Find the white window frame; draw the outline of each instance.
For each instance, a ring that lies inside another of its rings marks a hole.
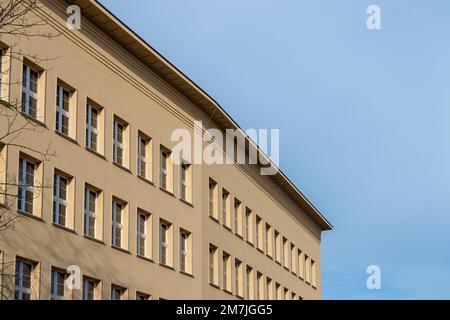
[[[71,95],[70,91],[63,87],[62,85],[58,84],[57,87],[57,102],[56,109],[58,121],[56,123],[56,130],[61,133],[64,134],[63,129],[63,116],[67,117],[68,121],[68,127],[67,129],[68,131],[66,135],[69,135],[70,131],[70,95]],[[67,92],[69,96],[69,111],[64,110],[63,106],[64,102],[64,92]]]
[[[188,193],[189,188],[188,181],[188,173],[190,166],[189,162],[183,161],[182,162],[180,168],[181,169],[180,176],[180,195],[181,199],[187,201],[188,199],[187,195]]]
[[[122,248],[123,240],[123,225],[122,221],[123,221],[124,208],[124,204],[118,201],[114,200],[113,199],[112,218],[112,245],[116,247]],[[117,221],[117,205],[120,205],[121,208],[120,213],[120,221]],[[120,234],[120,239],[121,243],[119,244],[116,243],[117,230],[119,230]]]
[[[51,273],[51,300],[66,300],[65,293],[66,293],[66,289],[65,280],[64,283],[64,294],[65,295],[61,296],[57,294],[58,285],[57,281],[58,277],[58,274],[63,274],[63,272],[55,270],[52,270]],[[66,275],[64,275],[64,280],[66,279]]]
[[[164,190],[168,190],[168,164],[169,152],[165,150],[161,150],[160,153],[160,185]],[[163,168],[163,163],[164,165],[165,168]]]
[[[118,120],[114,120],[114,128],[113,137],[114,135],[113,144],[113,161],[118,164],[123,166],[124,164],[125,152],[124,147],[124,143],[118,141],[118,130],[119,124],[122,128],[122,140],[125,140],[125,124],[121,122]],[[122,163],[118,163],[117,153],[118,149],[121,149],[122,153]]]
[[[160,237],[159,246],[159,261],[164,265],[169,265],[168,262],[168,256],[169,242],[168,244],[169,238],[169,230],[170,226],[168,223],[164,222],[160,222],[159,233],[159,239]],[[165,230],[164,233],[165,237],[165,241],[163,241],[163,226],[165,226]],[[163,255],[164,257],[164,262],[163,259]],[[163,253],[164,250],[164,255]]]
[[[85,189],[85,213],[84,234],[91,237],[89,234],[90,221],[89,217],[94,219],[94,233],[93,237],[97,236],[96,235],[97,227],[97,214],[96,212],[97,208],[98,194],[99,193],[94,190],[87,187]],[[95,195],[95,204],[94,202],[95,207],[93,211],[92,212],[92,208],[90,208],[90,204],[89,200],[90,192],[94,193]]]
[[[26,209],[26,204],[25,206],[27,192],[32,193],[33,205],[32,211],[34,211],[34,204],[35,190],[34,183],[36,172],[36,164],[24,158],[19,158],[19,191],[18,208],[20,211],[32,214],[34,212],[29,212],[25,211]],[[33,185],[31,186],[27,184],[27,177],[28,173],[27,172],[28,164],[31,164],[33,168]]]
[[[180,234],[180,247],[179,245],[180,254],[179,252],[180,258],[180,269],[181,271],[186,273],[188,269],[188,249],[189,233],[185,231],[181,231]],[[181,250],[183,245],[185,250]],[[183,262],[184,264],[184,269],[183,266]]]
[[[32,116],[30,102],[30,97],[35,99],[36,101],[36,112],[37,114],[38,92],[38,83],[36,83],[36,92],[32,91],[31,88],[30,84],[31,78],[31,72],[33,72],[37,74],[37,78],[39,81],[39,72],[32,68],[28,65],[27,64],[23,64],[23,73],[24,71],[23,79],[25,79],[22,84],[22,100],[25,94],[25,101],[23,101],[22,102],[21,111],[30,116]]]
[[[87,108],[87,118],[86,129],[87,133],[86,142],[86,147],[96,152],[98,152],[99,139],[98,124],[100,110],[88,103]],[[94,109],[97,113],[97,121],[96,125],[97,127],[96,129],[93,125],[93,119],[92,117],[93,111]],[[97,138],[96,148],[94,149],[92,146],[92,134],[95,134]]]
[[[149,215],[142,212],[138,212],[137,221],[137,249],[138,255],[142,256],[146,256],[146,252],[147,246],[146,242],[147,236],[147,223],[149,216]],[[140,230],[140,217],[143,216],[144,218],[144,230]],[[144,252],[140,252],[140,241],[144,239]]]
[[[30,295],[30,299],[31,299],[32,291],[32,284],[34,279],[33,271],[34,267],[32,263],[20,260],[19,259],[16,263],[15,278],[19,277],[19,280],[15,279],[15,295],[17,295],[18,299],[19,300],[23,300],[23,294],[27,294]],[[25,264],[29,265],[30,267],[30,288],[24,287],[22,285],[24,281],[23,276],[24,278],[23,269],[23,268]],[[19,283],[19,285],[16,284]]]
[[[55,204],[54,208],[55,212],[53,212],[53,222],[59,225],[63,225],[59,222],[61,218],[60,205],[64,205],[66,209],[65,218],[65,222],[66,222],[63,226],[67,226],[67,205],[68,207],[67,199],[62,199],[61,196],[61,179],[67,180],[66,181],[66,196],[67,196],[69,184],[69,180],[68,178],[57,173],[55,173],[54,178],[54,197],[53,201]]]
[[[138,138],[138,175],[144,178],[148,175],[147,156],[149,140],[141,135],[139,135]],[[142,156],[141,147],[144,141],[145,149],[145,154],[143,155]],[[145,173],[146,174],[142,175],[142,163],[144,163],[145,169]]]

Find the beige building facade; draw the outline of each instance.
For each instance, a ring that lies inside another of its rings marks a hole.
[[[237,125],[216,102],[97,2],[92,0],[42,1],[42,6],[34,13],[49,20],[44,30],[61,34],[55,37],[18,38],[5,36],[1,40],[3,78],[1,92],[3,106],[18,105],[23,116],[17,121],[33,123],[33,130],[25,131],[10,145],[1,145],[0,182],[17,181],[16,185],[8,185],[7,194],[19,195],[11,203],[3,194],[0,201],[4,206],[13,204],[18,217],[13,228],[0,238],[0,261],[7,271],[2,280],[3,294],[18,299],[276,299],[284,300],[322,299],[320,247],[321,233],[333,227],[281,172],[271,176],[262,176],[258,165],[199,165],[186,160],[174,164],[172,153],[176,143],[170,138],[174,130],[182,128],[194,134],[194,121],[202,121],[205,128],[236,129]],[[83,16],[80,30],[68,30],[66,24],[68,5],[79,5]],[[7,51],[19,49],[24,53],[21,59],[12,59]],[[67,281],[71,270],[75,270],[75,288],[71,288]],[[0,137],[7,126],[7,118],[0,116]],[[52,153],[44,159],[39,151]]]

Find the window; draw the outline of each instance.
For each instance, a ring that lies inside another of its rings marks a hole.
[[[5,51],[4,48],[0,48],[0,99],[3,100],[4,100],[3,94],[2,89],[3,91],[3,87],[6,83],[6,81],[4,79],[3,73],[4,71],[3,65],[4,61],[4,55]]]
[[[95,152],[102,152],[100,144],[100,118],[101,108],[94,106],[93,102],[88,102],[86,109],[86,147],[91,150]]]
[[[218,248],[211,244],[209,246],[209,274],[210,284],[217,286],[219,285],[218,268]]]
[[[23,212],[33,214],[34,209],[35,187],[35,178],[36,164],[24,158],[19,158],[19,175],[18,198],[18,209]]]
[[[152,297],[148,294],[143,293],[141,292],[137,292],[136,295],[136,300],[143,301],[152,299],[150,298]]]
[[[230,208],[230,196],[228,192],[224,189],[222,189],[222,222],[224,226],[230,229],[231,229],[231,225]]]
[[[262,251],[264,250],[263,229],[263,225],[262,220],[259,216],[256,216],[256,230],[255,234],[256,238],[255,241],[258,250]]]
[[[287,239],[283,237],[283,266],[287,269],[289,269],[289,260],[290,252],[289,243]]]
[[[311,284],[311,262],[309,256],[305,254],[304,257],[305,264],[304,262],[305,270],[305,279],[306,283]]]
[[[246,271],[246,291],[247,299],[252,300],[254,299],[254,294],[253,275],[253,269],[249,266],[247,266]]]
[[[125,166],[124,156],[125,150],[125,131],[126,125],[122,122],[117,119],[114,120],[113,141],[113,161],[117,164],[121,166]]]
[[[143,178],[151,180],[151,159],[149,150],[150,148],[150,139],[145,136],[141,133],[139,133],[138,138],[138,175]]]
[[[6,171],[7,165],[6,167],[7,154],[6,150],[7,150],[6,146],[0,143],[0,204],[2,204],[6,202],[6,195],[7,178]]]
[[[225,252],[223,252],[222,258],[222,262],[223,282],[223,289],[229,292],[233,291],[232,290],[231,285],[232,287],[231,276],[231,259],[230,255]]]
[[[275,236],[275,260],[279,263],[281,264],[282,263],[281,252],[281,245],[282,247],[281,241],[281,237],[278,231],[275,230],[274,232]]]
[[[267,278],[266,281],[266,299],[269,300],[273,300],[273,283],[271,279],[269,278]]]
[[[31,300],[33,295],[32,284],[34,280],[33,272],[36,264],[28,261],[18,260],[16,262],[15,279],[15,300]]]
[[[173,262],[172,257],[172,234],[171,236],[172,225],[169,223],[161,220],[160,225],[160,243],[159,247],[160,261],[161,264],[169,266],[172,266]]]
[[[291,298],[289,294],[289,290],[286,288],[284,288],[284,292],[283,299],[286,300],[290,300],[290,298]]]
[[[317,270],[316,269],[316,265],[315,261],[311,259],[311,284],[315,289],[317,286],[317,273],[316,275]]]
[[[66,226],[67,222],[67,209],[68,205],[67,203],[68,197],[68,193],[69,179],[61,174],[55,173],[54,176],[54,182],[53,205],[53,223],[63,226]]]
[[[116,247],[122,248],[123,246],[122,240],[123,238],[123,228],[124,230],[123,219],[124,203],[120,202],[116,200],[113,200],[112,205],[112,245]]]
[[[152,243],[151,245],[152,236],[151,238],[152,230],[151,215],[141,210],[138,210],[137,217],[137,255],[144,257],[152,257]]]
[[[235,259],[235,294],[240,297],[243,297],[242,278],[242,262],[237,259]]]
[[[65,135],[69,136],[70,122],[70,102],[72,93],[59,83],[57,86],[56,109],[56,130],[61,133]]]
[[[84,226],[84,234],[92,238],[96,238],[97,212],[98,192],[91,188],[87,187],[85,189],[85,203]]]
[[[192,202],[192,165],[185,161],[182,161],[180,168],[181,169],[180,178],[181,176],[180,183],[180,193],[181,199],[190,203]]]
[[[22,95],[21,108],[22,112],[34,118],[37,118],[38,106],[38,86],[39,72],[27,65],[25,63],[23,66],[22,91]]]
[[[191,237],[191,233],[187,231],[183,230],[180,230],[180,243],[179,247],[180,251],[179,255],[180,257],[180,271],[191,274],[192,272],[192,256],[191,254],[192,250]]]
[[[275,285],[276,297],[277,300],[283,300],[283,294],[282,289],[280,284],[276,283]]]
[[[298,300],[297,295],[296,293],[292,292],[291,293],[291,299],[294,300]]]
[[[172,162],[169,160],[171,155],[170,151],[162,147],[161,146],[160,157],[160,187],[164,190],[171,192],[173,191],[172,166]]]
[[[299,273],[298,272],[297,268],[297,264],[298,258],[296,257],[297,251],[297,250],[294,244],[291,243],[291,250],[290,254],[291,258],[290,257],[291,267],[291,271],[295,274]]]
[[[248,208],[246,208],[246,239],[249,243],[253,244],[254,241],[253,236],[253,212]]]
[[[304,265],[304,255],[301,250],[298,250],[298,273],[300,278],[303,279],[304,279],[304,270],[305,272]]]
[[[234,204],[234,213],[235,233],[238,235],[242,237],[242,231],[243,233],[242,226],[243,221],[242,217],[242,213],[241,202],[237,199],[235,197]]]
[[[52,267],[51,278],[51,300],[65,300],[65,293],[66,289],[65,287],[66,273],[60,270],[53,268]]]
[[[83,280],[83,300],[100,300],[100,296],[98,292],[99,290],[99,284],[100,282],[91,278],[84,277]]]
[[[273,256],[273,235],[271,226],[268,224],[266,224],[266,228],[265,243],[265,250],[267,255],[271,257]]]
[[[264,285],[264,281],[262,273],[258,272],[257,271],[256,288],[256,298],[259,300],[264,300],[264,289],[263,291]]]
[[[208,205],[209,209],[209,215],[216,220],[218,220],[218,215],[217,196],[217,184],[214,180],[210,179],[209,180],[209,197],[208,195],[209,203]]]
[[[111,288],[111,300],[124,300],[126,299],[125,295],[126,291],[126,289],[122,287],[114,285],[112,285]]]

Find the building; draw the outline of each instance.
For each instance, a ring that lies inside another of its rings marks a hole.
[[[19,217],[12,232],[8,232],[0,242],[0,262],[6,265],[12,277],[3,276],[3,287],[9,286],[17,299],[316,299],[322,298],[320,259],[320,232],[331,229],[331,225],[281,172],[271,176],[261,176],[256,165],[199,165],[183,162],[180,166],[171,162],[171,153],[175,144],[170,138],[174,129],[183,128],[193,132],[193,120],[201,120],[207,128],[238,128],[236,124],[216,102],[97,2],[92,0],[56,1],[42,0],[43,5],[35,14],[48,18],[48,26],[38,28],[61,31],[61,36],[46,38],[23,38],[16,44],[21,50],[46,59],[11,59],[7,53],[14,40],[5,36],[2,40],[2,69],[7,70],[8,84],[1,87],[3,106],[18,100],[24,119],[36,125],[36,130],[23,132],[17,139],[17,144],[30,147],[1,146],[1,182],[16,177],[20,183],[6,192],[19,195],[14,203]],[[83,14],[81,30],[68,31],[66,25],[68,4],[79,5]],[[80,274],[77,289],[67,288],[68,266]],[[57,153],[44,161],[37,150],[47,150],[49,145]],[[0,116],[0,127],[6,128],[5,118]]]

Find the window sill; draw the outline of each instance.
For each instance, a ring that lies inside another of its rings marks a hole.
[[[253,243],[247,240],[246,239],[246,243],[252,247],[254,248],[255,246]]]
[[[111,246],[112,248],[119,251],[124,253],[132,255],[131,254],[127,249],[126,249],[112,245]]]
[[[85,149],[90,153],[106,161],[107,160],[105,156],[94,150],[93,150],[86,146]]]
[[[154,183],[148,179],[139,175],[137,175],[138,178],[144,182],[152,186],[154,186]]]
[[[172,266],[161,263],[159,263],[159,265],[170,270],[175,271],[174,267],[172,267]]]
[[[56,223],[53,223],[53,226],[59,229],[69,232],[73,234],[78,234],[75,232],[76,231],[65,226],[60,225]]]
[[[230,295],[234,295],[233,294],[230,290],[226,289],[223,289],[224,292]]]
[[[244,300],[244,297],[243,297],[238,294],[236,294],[236,298],[240,300]]]
[[[28,120],[29,120],[40,126],[45,128],[48,129],[48,128],[45,124],[45,123],[40,120],[37,119],[21,111],[20,110],[21,115]]]
[[[244,240],[243,236],[237,233],[235,233],[235,236],[239,238],[240,240],[244,241]]]
[[[69,136],[64,134],[65,133],[62,133],[57,130],[55,130],[55,134],[61,137],[78,146],[79,146],[79,145],[78,141],[77,141]]]
[[[223,225],[223,226],[227,231],[232,232],[232,231],[231,227],[227,226],[228,225]]]
[[[194,276],[190,273],[182,271],[180,271],[180,274],[187,276],[191,278],[194,278]]]
[[[219,285],[217,285],[213,283],[209,283],[210,286],[216,289],[220,290],[220,289]]]
[[[154,263],[154,261],[150,258],[140,255],[136,255],[137,258],[138,256],[138,258],[148,262]]]
[[[275,263],[279,265],[280,266],[282,266],[282,263],[276,260],[275,259]]]
[[[160,190],[169,195],[175,198],[175,197],[174,193],[161,187],[160,186]]]
[[[19,214],[29,218],[33,219],[37,221],[44,222],[45,224],[45,221],[40,217],[33,214],[28,213],[20,210],[17,210],[17,211]]]
[[[112,164],[130,174],[132,173],[130,169],[126,168],[126,167],[115,162],[111,162],[114,163]]]
[[[181,198],[180,197],[180,201],[185,204],[193,208],[194,208],[193,204],[190,202]]]
[[[257,249],[260,253],[265,254],[264,250],[260,248],[257,248]]]
[[[219,219],[213,216],[209,215],[210,219],[219,224],[220,224],[220,223]]]
[[[289,272],[290,272],[290,269],[288,267],[284,266],[282,267]]]
[[[91,237],[87,235],[84,235],[84,238],[88,240],[93,241],[100,244],[105,245],[104,241]]]

